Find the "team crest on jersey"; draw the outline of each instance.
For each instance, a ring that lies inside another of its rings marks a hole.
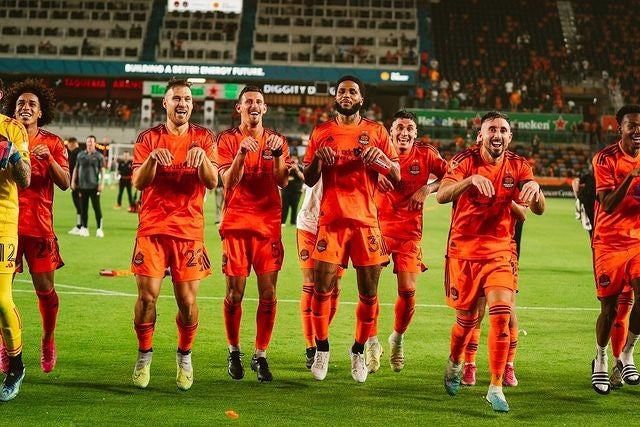
[[[135,254],[133,261],[134,265],[139,266],[143,264],[144,262],[144,255],[141,253],[143,252],[139,252]]]
[[[267,148],[262,151],[262,158],[265,160],[272,160],[273,158],[273,154],[271,149],[269,148]]]
[[[454,287],[453,287],[451,288],[450,289],[450,298],[454,301],[458,300],[459,296],[459,294],[458,290]]]
[[[409,173],[413,175],[419,175],[421,170],[420,164],[416,161],[411,166],[409,170]]]
[[[599,286],[604,288],[608,287],[611,283],[611,281],[610,277],[606,274],[601,274],[598,278],[598,284]]]
[[[299,254],[299,256],[300,260],[305,261],[307,261],[308,260],[310,255],[308,250],[306,249],[302,249]]]
[[[509,189],[513,188],[515,185],[515,181],[514,177],[510,175],[506,175],[503,179],[503,180],[502,184],[504,188]]]
[[[327,248],[327,241],[324,239],[320,239],[316,244],[316,250],[317,248],[318,252],[322,252],[326,250]]]
[[[370,141],[370,138],[367,132],[362,132],[359,137],[358,139],[358,143],[362,145],[368,145]]]

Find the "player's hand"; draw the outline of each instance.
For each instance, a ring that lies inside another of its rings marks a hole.
[[[188,150],[186,158],[186,166],[189,167],[198,168],[203,162],[206,158],[206,153],[204,149],[197,146],[195,146]]]
[[[332,147],[322,147],[317,149],[315,153],[315,157],[316,157],[324,163],[322,164],[330,165],[334,165],[336,158],[336,154]]]
[[[15,144],[8,140],[0,141],[0,169],[4,169],[10,164],[14,164],[20,159],[20,155]]]
[[[31,151],[31,153],[36,159],[43,160],[48,159],[50,155],[51,154],[49,149],[46,145],[42,144],[38,144],[40,145],[36,145]]]
[[[430,194],[430,190],[428,185],[424,185],[424,186],[417,190],[412,196],[408,203],[408,208],[411,212],[411,210],[422,210],[424,203],[426,199]]]
[[[274,134],[272,134],[267,138],[266,143],[266,147],[272,150],[281,150],[283,146],[284,142],[284,137],[283,139],[280,135]]]
[[[534,201],[538,202],[540,194],[540,187],[538,183],[534,181],[527,181],[522,187],[520,195],[520,200],[525,203],[530,203]]]
[[[361,155],[361,158],[364,164],[368,166],[380,158],[384,160],[387,163],[385,155],[380,148],[376,147],[369,147],[364,149]]]
[[[149,157],[154,160],[158,163],[163,166],[170,166],[174,158],[172,154],[168,149],[164,148],[157,148],[151,152]]]
[[[383,192],[393,191],[394,189],[395,188],[393,184],[388,178],[381,174],[378,174],[378,188]]]
[[[493,197],[495,193],[495,188],[494,190],[493,184],[488,178],[481,175],[471,175],[470,180],[471,178],[471,185],[477,189],[481,195],[488,197]]]
[[[249,136],[243,139],[240,143],[240,147],[239,152],[243,154],[245,154],[250,151],[253,152],[257,152],[259,148],[259,144],[258,143],[253,137]]]

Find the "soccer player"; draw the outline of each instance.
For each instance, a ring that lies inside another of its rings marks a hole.
[[[244,367],[241,359],[240,338],[240,326],[242,314],[242,304],[247,280],[252,266],[256,274],[259,300],[256,317],[255,351],[251,360],[251,369],[256,372],[258,381],[272,381],[273,377],[268,364],[266,352],[271,339],[276,313],[276,282],[283,259],[283,247],[281,237],[281,202],[279,188],[284,188],[288,182],[290,162],[287,140],[261,123],[267,110],[262,90],[254,86],[247,86],[241,91],[235,108],[240,117],[240,126],[224,131],[218,135],[218,147],[219,161],[225,196],[222,219],[219,229],[223,253],[222,269],[226,277],[226,295],[224,301],[224,318],[229,350],[228,363],[228,373],[232,379],[239,380],[244,377]]]
[[[331,299],[337,278],[338,266],[347,267],[350,258],[356,270],[359,298],[356,313],[356,333],[350,356],[352,377],[357,382],[365,382],[368,373],[364,357],[364,346],[370,334],[377,307],[377,288],[381,269],[389,260],[378,223],[378,215],[374,197],[379,174],[386,176],[394,183],[401,180],[397,154],[384,127],[378,123],[362,117],[360,113],[364,100],[365,87],[358,77],[346,75],[336,82],[335,106],[338,116],[315,127],[311,135],[304,160],[305,184],[312,186],[322,179],[323,189],[316,242],[313,253],[315,275],[312,308],[317,349],[311,372],[315,379],[322,380],[327,376],[329,361],[329,321],[331,306]]]
[[[596,183],[595,226],[593,231],[592,244],[597,296],[600,302],[600,313],[596,322],[596,356],[592,363],[592,386],[597,393],[606,394],[610,393],[611,382],[608,376],[607,348],[619,303],[627,284],[631,286],[635,295],[635,301],[631,309],[627,337],[616,364],[625,384],[636,385],[640,383],[640,375],[634,364],[633,351],[640,334],[640,304],[638,300],[640,293],[640,237],[637,232],[640,203],[636,195],[640,189],[640,182],[637,178],[640,174],[640,105],[625,105],[616,112],[620,140],[598,152],[592,161]]]
[[[166,122],[140,133],[134,146],[133,185],[142,192],[138,229],[133,253],[131,270],[135,274],[138,292],[134,313],[134,326],[138,341],[138,355],[133,374],[133,384],[140,388],[146,388],[150,380],[150,368],[153,352],[153,338],[156,321],[156,306],[166,269],[170,268],[178,312],[175,320],[178,332],[176,385],[181,391],[190,389],[193,382],[193,371],[191,353],[197,330],[199,317],[197,295],[201,279],[210,274],[210,263],[204,243],[204,199],[206,191],[217,186],[217,155],[213,134],[208,129],[190,122],[193,100],[189,81],[171,78],[166,87],[162,105],[166,111]]]
[[[392,256],[397,282],[397,295],[394,311],[395,315],[394,328],[388,339],[390,350],[390,365],[393,371],[399,372],[403,369],[405,362],[403,347],[404,335],[412,319],[415,309],[415,294],[418,275],[427,269],[423,262],[421,245],[423,221],[423,204],[427,197],[438,189],[440,180],[444,176],[446,169],[446,161],[441,157],[436,148],[428,144],[416,144],[417,132],[417,120],[414,114],[405,110],[400,110],[394,114],[390,130],[391,140],[399,156],[401,179],[399,183],[394,184],[386,177],[380,176],[378,185],[381,191],[375,195],[381,231],[385,241],[387,250]],[[380,357],[384,351],[377,337],[377,314],[370,335],[365,347],[365,358],[369,374],[375,372],[380,368]],[[436,176],[434,181],[429,183],[430,175]]]
[[[441,183],[437,193],[438,203],[453,203],[452,219],[447,248],[445,270],[445,285],[447,304],[456,310],[456,322],[451,330],[450,353],[444,377],[444,385],[448,394],[456,395],[460,388],[464,349],[478,320],[478,296],[484,293],[488,305],[489,319],[488,345],[491,382],[486,397],[495,411],[508,412],[509,407],[502,390],[502,380],[510,343],[508,324],[511,312],[515,285],[514,272],[511,262],[513,231],[511,205],[513,201],[528,204],[534,213],[541,214],[544,210],[544,203],[539,184],[533,180],[533,172],[525,159],[507,150],[513,136],[508,117],[503,113],[492,111],[482,116],[479,134],[479,143],[455,155],[449,163],[447,172]]]
[[[298,260],[302,273],[303,283],[300,304],[302,326],[306,344],[306,365],[309,370],[315,358],[316,350],[315,335],[311,305],[315,285],[314,268],[314,262],[311,255],[315,246],[322,193],[322,181],[318,181],[313,187],[305,186],[305,194],[302,206],[297,216],[296,225]],[[335,286],[330,299],[331,303],[329,318],[330,325],[337,311],[340,291],[340,280],[344,274],[344,268],[339,267]]]
[[[19,209],[18,188],[27,188],[30,183],[30,170],[28,140],[28,136],[23,124],[0,113],[0,250],[0,308],[0,332],[6,352],[0,352],[0,367],[6,375],[0,387],[0,401],[9,401],[16,397],[25,375],[25,369],[22,359],[22,324],[19,312],[12,298],[12,284],[15,265],[15,250],[18,245],[18,219]],[[0,100],[4,93],[3,83],[0,78]]]
[[[77,235],[84,237],[88,237],[90,233],[88,229],[88,208],[90,199],[94,211],[97,225],[96,236],[100,238],[104,237],[100,199],[100,194],[102,191],[104,183],[104,157],[100,152],[96,150],[96,137],[91,135],[86,138],[86,149],[78,154],[77,161],[72,173],[71,186],[72,190],[78,189],[81,209],[81,228]]]
[[[19,240],[16,261],[16,272],[23,272],[23,257],[26,261],[37,297],[42,321],[43,334],[41,344],[41,368],[46,374],[54,369],[56,362],[55,328],[58,315],[59,299],[54,286],[55,271],[64,265],[59,249],[58,241],[53,228],[53,212],[54,184],[63,191],[69,187],[70,179],[66,149],[61,138],[41,128],[53,121],[56,103],[53,90],[47,87],[42,80],[28,79],[12,85],[7,95],[6,103],[8,110],[13,112],[14,118],[24,125],[28,133],[31,169],[31,183],[29,187],[19,191],[19,201],[20,211],[18,229]]]

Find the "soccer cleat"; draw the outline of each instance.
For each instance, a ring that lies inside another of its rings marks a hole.
[[[599,394],[605,395],[609,394],[611,386],[609,378],[606,370],[604,371],[595,372],[596,359],[592,360],[592,375],[591,380],[593,389]]]
[[[317,350],[315,356],[314,361],[310,369],[313,377],[317,380],[324,380],[327,374],[329,365],[329,361],[330,351],[321,351]]]
[[[118,209],[117,210],[121,209],[121,205],[120,204],[116,204],[114,207],[114,209]]]
[[[610,376],[610,384],[612,389],[618,389],[623,387],[624,381],[622,375],[623,364],[619,359],[611,372],[613,373]]]
[[[231,378],[235,380],[241,380],[244,376],[244,368],[242,362],[241,356],[244,355],[237,350],[235,351],[230,351],[228,358],[228,373]]]
[[[0,401],[9,401],[13,399],[18,395],[21,384],[25,376],[26,370],[23,366],[21,371],[17,373],[15,372],[11,372],[7,375],[2,383],[0,391]]]
[[[96,237],[101,238],[105,237],[104,236],[104,233],[102,229],[100,228],[99,227],[96,231]]]
[[[51,372],[54,368],[56,364],[57,358],[56,346],[54,340],[50,340],[48,343],[42,342],[41,351],[41,368],[43,372],[47,373]]]
[[[405,362],[404,354],[403,349],[403,338],[401,335],[399,340],[394,340],[393,335],[389,335],[388,341],[390,348],[390,365],[391,369],[395,372],[399,372],[403,369]]]
[[[69,236],[70,235],[80,235],[81,228],[79,227],[75,227],[68,231]]]
[[[350,353],[351,361],[351,371],[352,377],[356,382],[363,383],[366,381],[368,374],[368,369],[365,360],[364,354],[360,353]]]
[[[515,387],[518,385],[518,381],[515,375],[515,373],[514,368],[512,364],[507,364],[505,368],[505,370],[503,374],[503,385],[509,387]]]
[[[265,357],[257,357],[254,355],[251,360],[251,369],[256,372],[258,381],[263,382],[269,382],[273,380],[273,377],[268,365],[268,363]]]
[[[177,367],[176,382],[177,388],[181,390],[186,391],[190,389],[193,383],[193,370],[191,360],[191,353],[185,355],[177,351],[176,358]]]
[[[453,396],[457,394],[459,390],[461,382],[462,368],[462,363],[454,364],[449,357],[445,371],[444,378],[444,386],[446,391],[449,395]]]
[[[486,395],[486,399],[491,405],[493,410],[497,412],[509,412],[509,406],[503,393],[502,390],[492,390],[490,389]]]
[[[316,351],[316,347],[310,347],[306,349],[306,365],[307,369],[310,369],[313,364],[315,357]]]
[[[134,371],[132,377],[133,384],[137,387],[143,389],[147,387],[150,381],[150,367],[152,359],[152,355],[151,352],[144,353],[139,351],[137,361],[134,367]]]
[[[374,373],[378,371],[381,365],[380,358],[383,353],[383,347],[378,341],[371,343],[365,343],[366,365],[368,373]]]
[[[465,363],[464,365],[463,372],[461,380],[461,384],[467,386],[474,386],[476,383],[476,371],[477,369],[475,363]]]
[[[77,235],[84,237],[89,237],[90,234],[88,228],[84,227],[82,227],[79,231]]]
[[[9,370],[9,357],[5,345],[4,347],[4,343],[0,341],[0,370],[4,375],[8,374]]]

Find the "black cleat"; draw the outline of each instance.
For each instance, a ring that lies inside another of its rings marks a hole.
[[[265,357],[257,357],[253,356],[251,362],[251,366],[252,370],[256,372],[258,381],[263,382],[267,382],[272,381],[273,377],[271,372],[269,369],[268,363]]]
[[[231,378],[235,380],[241,380],[244,376],[244,369],[241,358],[242,354],[240,351],[230,351],[228,358],[228,373]]]
[[[307,369],[310,369],[314,362],[316,351],[316,347],[310,347],[306,349],[306,365]]]

